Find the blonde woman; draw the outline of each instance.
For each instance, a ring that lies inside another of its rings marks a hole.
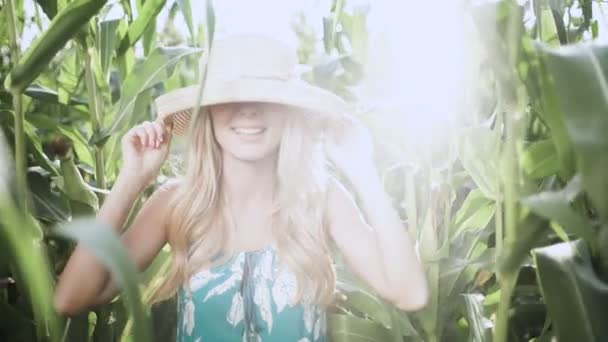
[[[178,324],[177,337],[179,341],[326,341],[326,308],[334,296],[335,280],[331,251],[334,246],[355,273],[382,296],[404,310],[418,310],[427,303],[428,291],[426,279],[409,237],[382,186],[373,164],[371,140],[361,125],[345,114],[345,105],[337,96],[299,80],[295,72],[297,62],[294,52],[278,41],[256,35],[237,35],[215,42],[210,53],[201,111],[196,115],[191,115],[199,86],[183,88],[159,97],[156,102],[160,119],[155,122],[145,122],[131,129],[122,140],[124,166],[97,217],[120,233],[137,196],[155,178],[167,156],[172,136],[188,133],[185,174],[161,186],[146,202],[122,238],[139,270],[144,270],[167,242],[172,248],[172,269],[154,295],[154,302],[178,294]],[[59,312],[70,315],[111,300],[120,291],[106,269],[88,252],[79,245],[60,276],[54,303]],[[352,185],[362,205],[364,216],[344,187],[327,173],[325,155]],[[331,139],[325,138],[328,127],[332,127]]]

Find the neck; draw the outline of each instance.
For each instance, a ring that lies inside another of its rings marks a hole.
[[[222,183],[227,196],[233,208],[238,211],[244,209],[253,205],[258,207],[260,206],[271,205],[276,178],[276,156],[253,162],[239,160],[224,152],[222,170]]]

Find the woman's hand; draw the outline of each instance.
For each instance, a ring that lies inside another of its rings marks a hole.
[[[328,138],[325,145],[327,156],[337,169],[350,179],[369,176],[370,172],[374,172],[373,153],[373,142],[370,133],[363,123],[353,117],[346,117],[338,124],[332,127],[328,132]]]
[[[142,186],[147,185],[158,173],[161,167],[168,155],[172,133],[170,126],[167,126],[160,122],[154,122],[146,121],[130,129],[123,138],[121,143],[123,159],[123,165],[121,173],[125,173],[130,177],[136,177]]]

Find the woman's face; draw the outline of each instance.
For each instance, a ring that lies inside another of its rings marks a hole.
[[[276,155],[279,147],[286,116],[287,106],[276,104],[256,102],[243,102],[241,103],[231,103],[214,105],[210,107],[211,118],[216,140],[225,153],[229,153],[237,159],[244,161],[258,161]]]

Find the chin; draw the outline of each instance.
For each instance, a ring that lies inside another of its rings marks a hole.
[[[240,151],[236,153],[231,153],[235,159],[245,162],[252,162],[250,163],[262,161],[276,156],[276,152],[268,151]]]

